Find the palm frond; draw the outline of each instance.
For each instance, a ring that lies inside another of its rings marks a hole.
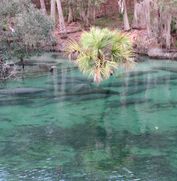
[[[83,32],[81,36],[81,38],[79,42],[73,41],[70,42],[67,51],[71,53],[75,52],[79,53],[77,55],[76,61],[80,70],[85,74],[94,78],[94,80],[98,83],[101,81],[109,78],[111,73],[121,65],[125,65],[125,67],[128,67],[133,62],[131,58],[133,54],[132,47],[132,45],[128,34],[124,34],[120,32],[115,31],[111,31],[106,28],[102,29],[94,27],[92,27],[89,32]]]

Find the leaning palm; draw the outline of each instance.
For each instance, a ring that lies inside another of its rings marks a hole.
[[[120,32],[115,31],[111,31],[105,28],[106,29],[101,29],[93,27],[89,32],[83,32],[83,33],[79,42],[73,41],[70,42],[68,50],[72,56],[74,53],[76,56],[76,60],[79,68],[83,73],[88,75],[92,77],[96,83],[100,83],[101,81],[109,78],[110,76],[114,71],[116,69],[121,65],[125,64],[126,65],[132,63],[131,56],[132,58],[132,47],[130,39],[128,36]]]

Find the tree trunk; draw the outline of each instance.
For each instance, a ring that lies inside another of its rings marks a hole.
[[[40,4],[43,14],[45,14],[46,16],[47,12],[46,10],[45,1],[44,0],[40,0]]]
[[[92,8],[90,3],[89,2],[88,0],[87,14],[86,12],[87,16],[86,14],[88,22],[87,23],[88,27],[90,25],[93,19],[91,18],[93,18],[92,13]]]
[[[68,10],[68,18],[67,22],[70,23],[74,21],[74,18],[73,9],[71,5],[69,5]]]
[[[82,9],[81,11],[81,15],[80,13],[81,17],[82,21],[83,19],[84,26],[88,27],[89,26],[89,22],[88,15],[85,9]]]
[[[145,10],[146,14],[145,12],[146,16],[146,24],[148,35],[151,36],[151,19],[150,6],[150,0],[144,0]]]
[[[133,28],[142,29],[148,29],[149,35],[150,33],[150,8],[149,10],[150,6],[149,0],[145,0],[140,2],[137,2],[137,0],[134,0],[134,11],[133,24]]]
[[[55,2],[56,4],[55,0],[51,0],[51,10],[50,15],[52,19],[54,22],[55,24],[55,12],[56,14],[55,10],[56,12],[56,8],[55,4],[56,6]]]
[[[94,5],[93,10],[93,22],[95,25],[96,17],[96,7]]]
[[[89,1],[87,2],[85,1],[82,5],[80,13],[82,19],[85,27],[88,27],[90,24],[90,20],[89,22],[90,18],[90,2]]]
[[[172,16],[169,12],[166,20],[166,48],[169,49],[171,48],[171,26]]]
[[[133,23],[133,27],[137,28],[138,26],[138,21],[137,8],[136,9],[137,4],[137,0],[134,0],[134,10]]]
[[[128,17],[127,10],[126,2],[127,1],[123,0],[124,10],[123,16],[124,26],[124,30],[126,31],[130,30],[130,26]]]
[[[61,4],[61,0],[56,0],[57,4],[58,15],[59,23],[59,33],[60,33],[62,38],[66,38],[67,37],[67,33],[64,20],[63,12]]]
[[[20,61],[22,66],[23,71],[25,67],[24,62],[24,61],[23,57],[20,57]]]

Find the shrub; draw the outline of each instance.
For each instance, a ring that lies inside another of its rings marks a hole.
[[[52,34],[54,27],[50,18],[46,16],[32,4],[30,0],[0,0],[0,7],[4,7],[0,9],[0,51],[1,59],[5,60],[10,59],[16,57],[22,60],[24,57],[29,56],[37,52],[41,49],[46,45],[51,44],[54,38],[53,38]]]

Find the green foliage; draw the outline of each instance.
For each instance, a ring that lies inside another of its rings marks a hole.
[[[50,18],[42,14],[41,10],[36,9],[34,5],[32,4],[30,0],[2,0],[0,3],[0,7],[4,7],[0,9],[0,48],[1,52],[0,53],[1,59],[9,59],[15,57],[22,59],[25,57],[37,52],[43,47],[47,44],[52,43],[53,38],[52,33],[54,27]]]
[[[46,16],[45,16],[40,12],[42,11],[37,10],[33,7],[30,7],[29,11],[25,10],[22,14],[19,14],[16,18],[15,26],[16,32],[16,36],[20,37],[22,40],[24,44],[31,46],[37,46],[38,44],[42,44],[49,40],[50,40],[51,37],[49,36],[51,32],[53,29],[53,25],[51,24],[51,20]]]
[[[63,0],[63,3],[66,3],[66,12],[68,12],[70,8],[70,16],[71,20],[69,21],[77,20],[81,20],[82,24],[85,26],[89,26],[89,25],[94,23],[95,22],[96,14],[96,8],[98,8],[101,4],[105,2],[107,0]],[[72,19],[71,17],[72,15]]]
[[[94,81],[98,83],[105,79],[109,78],[111,73],[121,65],[128,65],[133,62],[130,58],[132,55],[132,47],[130,39],[128,35],[115,31],[111,31],[105,28],[106,29],[101,29],[93,27],[89,32],[84,32],[82,35],[79,43],[72,41],[69,46],[68,51],[72,54],[76,54],[77,52],[77,58],[76,60],[78,64],[79,68],[83,73],[88,75],[94,78]]]

